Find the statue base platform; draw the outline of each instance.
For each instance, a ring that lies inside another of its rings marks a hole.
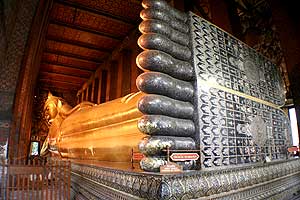
[[[79,160],[72,161],[72,194],[74,199],[172,199],[257,199],[297,199],[300,195],[300,159],[291,159],[288,160],[244,166],[242,167],[231,168],[209,171],[199,170],[201,171],[188,171],[178,174],[171,174],[149,173],[140,171],[136,165],[133,170],[131,164],[77,161]]]

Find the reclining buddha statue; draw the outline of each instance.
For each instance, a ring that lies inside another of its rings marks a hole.
[[[158,171],[161,165],[166,164],[166,149],[173,151],[190,151],[197,150],[201,157],[197,163],[187,159],[180,162],[184,169],[214,169],[244,165],[249,165],[262,162],[286,159],[287,148],[290,144],[290,135],[288,119],[280,107],[285,103],[284,91],[278,68],[268,60],[240,41],[209,22],[192,13],[183,13],[171,7],[164,0],[143,0],[143,9],[140,15],[143,20],[139,27],[142,34],[138,40],[138,44],[144,51],[136,57],[137,66],[145,72],[137,78],[136,83],[140,92],[98,105],[84,102],[72,109],[59,98],[50,96],[46,104],[50,121],[52,121],[48,139],[50,150],[57,150],[62,157],[119,162],[130,162],[131,156],[131,151],[139,151],[145,155],[140,164],[142,169],[148,171]]]
[[[161,122],[155,125],[156,122],[148,121],[147,117],[142,117],[142,111],[146,111],[145,104],[149,105],[147,109],[151,112],[155,113],[163,105],[171,111],[174,110],[172,103],[170,99],[162,99],[157,95],[147,96],[141,92],[130,94],[122,98],[98,105],[88,102],[83,102],[72,108],[62,99],[54,96],[49,93],[44,108],[46,115],[50,125],[48,136],[45,141],[41,151],[41,155],[45,155],[49,151],[65,158],[114,162],[130,162],[132,157],[132,151],[136,152],[141,151],[145,154],[156,154],[165,148],[172,143],[178,148],[184,148],[184,140],[178,140],[165,137],[149,140],[145,133],[148,132],[154,134],[158,131],[158,126],[162,126]],[[145,159],[142,165],[145,170],[152,171],[157,171],[160,165],[165,163],[167,159],[157,159],[160,157],[151,159]],[[194,143],[187,140],[185,144],[190,144],[194,147]],[[191,167],[191,165],[184,164],[185,167]],[[166,125],[173,122],[165,121]],[[148,126],[143,123],[151,123]],[[166,130],[172,127],[165,127]]]
[[[49,122],[51,123],[47,139],[42,150],[42,156],[47,150],[58,153],[63,157],[83,159],[92,159],[106,161],[120,161],[118,162],[130,161],[132,148],[136,151],[138,142],[146,135],[139,132],[136,125],[137,121],[141,114],[136,107],[137,99],[143,95],[140,93],[135,93],[103,104],[97,105],[90,102],[83,102],[79,104],[72,109],[63,99],[53,96],[50,93],[44,107],[44,109]]]

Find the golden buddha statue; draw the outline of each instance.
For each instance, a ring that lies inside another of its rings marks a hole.
[[[90,159],[104,161],[116,161],[123,162],[130,161],[132,150],[137,151],[138,144],[145,135],[138,130],[137,121],[142,114],[137,108],[136,103],[143,93],[138,93],[130,94],[126,96],[103,104],[97,105],[90,102],[83,102],[72,108],[62,99],[49,94],[46,102],[44,108],[47,117],[50,124],[49,133],[41,151],[41,155],[44,155],[48,150],[55,153],[59,153],[63,157],[83,159]]]

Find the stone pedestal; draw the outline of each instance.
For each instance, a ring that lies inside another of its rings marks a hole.
[[[84,164],[72,163],[72,196],[81,199],[172,199],[257,199],[292,199],[299,195],[300,190],[299,186],[300,182],[300,159],[293,159],[293,160],[259,164],[229,169],[222,169],[210,171],[189,171],[179,174],[161,175],[163,174],[140,172],[131,172],[118,169],[113,169]]]

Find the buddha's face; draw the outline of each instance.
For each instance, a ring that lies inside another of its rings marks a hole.
[[[51,103],[48,104],[45,110],[46,120],[47,118],[48,122],[50,122],[57,116],[58,112],[56,104],[51,102]]]

